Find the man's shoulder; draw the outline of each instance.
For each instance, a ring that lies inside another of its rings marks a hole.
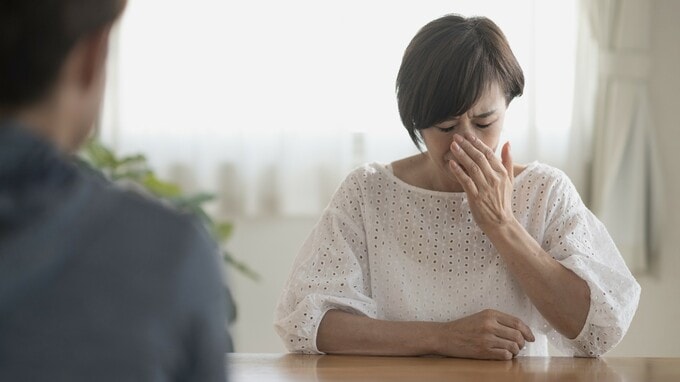
[[[90,185],[93,190],[86,214],[91,215],[88,223],[90,235],[104,239],[102,243],[117,243],[116,246],[133,246],[137,248],[143,248],[179,252],[193,245],[210,246],[212,242],[196,217],[182,212],[151,197],[136,191],[123,189],[105,181],[90,179]]]

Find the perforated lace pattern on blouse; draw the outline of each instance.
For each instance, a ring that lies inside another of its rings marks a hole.
[[[356,169],[343,182],[298,254],[275,313],[275,327],[290,352],[320,353],[316,346],[316,334],[319,323],[328,310],[337,309],[385,320],[452,321],[486,309],[494,309],[516,316],[532,327],[537,340],[527,345],[520,355],[547,355],[547,340],[565,353],[582,356],[601,355],[617,344],[625,333],[637,307],[640,287],[630,273],[605,228],[584,205],[573,185],[562,171],[534,161],[516,178],[512,204],[516,218],[551,256],[585,280],[591,289],[591,306],[585,326],[576,339],[570,340],[557,333],[531,303],[507,268],[494,246],[473,220],[465,194],[430,191],[408,185],[394,176],[389,166],[372,163]]]

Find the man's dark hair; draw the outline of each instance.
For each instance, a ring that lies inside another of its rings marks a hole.
[[[514,98],[522,94],[524,85],[524,75],[503,33],[495,23],[484,17],[467,18],[457,15],[448,15],[426,24],[416,35],[406,49],[398,75],[396,87],[400,117],[414,143],[420,149],[421,139],[419,131],[464,113],[471,108],[491,85],[498,83],[505,95],[507,105]]]
[[[78,40],[97,29],[115,21],[125,7],[125,0],[0,0],[0,109],[10,110],[22,107],[38,101],[50,91],[68,53]]]

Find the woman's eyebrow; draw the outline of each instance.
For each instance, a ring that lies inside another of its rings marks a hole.
[[[473,118],[484,118],[489,116],[495,113],[496,111],[496,109],[493,109],[493,110],[485,112],[481,114],[473,116]]]

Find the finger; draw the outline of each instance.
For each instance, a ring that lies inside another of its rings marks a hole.
[[[470,143],[460,136],[456,134],[454,137],[454,142],[450,145],[454,156],[457,160],[457,164],[463,167],[468,175],[476,184],[477,188],[484,187],[487,185],[487,181],[482,169],[468,154],[463,148],[464,145],[470,147]]]
[[[495,329],[494,333],[496,336],[516,343],[520,349],[523,349],[525,345],[525,339],[523,335],[519,330],[502,325],[500,325]]]
[[[476,187],[475,183],[459,164],[453,160],[449,160],[449,167],[458,181],[461,185],[466,193],[471,196],[477,196],[478,192],[477,185]]]
[[[493,150],[489,147],[481,140],[477,138],[472,134],[468,133],[466,136],[468,140],[477,150],[483,154],[491,169],[492,169],[496,172],[501,172],[504,170],[504,166],[500,161],[495,155]]]
[[[506,350],[512,354],[514,356],[518,355],[521,350],[521,349],[517,343],[513,341],[506,340],[498,337],[496,342],[493,346],[494,349],[502,349]]]
[[[495,349],[490,349],[490,359],[501,360],[510,360],[513,358],[513,354],[509,351],[506,349],[501,349],[493,348]]]
[[[482,170],[486,177],[490,176],[494,176],[497,171],[493,169],[490,163],[490,159],[495,159],[493,152],[489,149],[490,154],[491,154],[489,159],[488,154],[484,149],[487,148],[482,141],[478,139],[472,134],[466,134],[464,139],[459,144],[468,155]]]
[[[497,322],[500,324],[520,331],[524,337],[526,341],[533,342],[535,341],[535,337],[533,333],[529,327],[519,319],[513,316],[509,315],[499,312],[496,318]]]
[[[508,140],[504,145],[501,151],[501,157],[503,165],[504,166],[511,181],[515,181],[514,180],[513,159],[512,159],[510,142]]]

